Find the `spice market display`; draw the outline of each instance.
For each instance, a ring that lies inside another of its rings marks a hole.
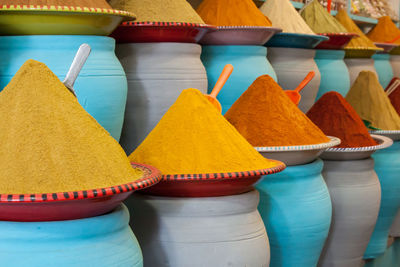
[[[20,266],[225,267],[400,267],[400,20],[400,2],[391,0],[118,0],[0,0],[0,166],[0,266]]]

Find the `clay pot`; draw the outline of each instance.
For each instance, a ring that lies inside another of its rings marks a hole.
[[[374,60],[371,58],[347,58],[344,60],[348,68],[350,76],[350,85],[351,87],[361,71],[371,71],[377,74],[376,69],[375,71]]]
[[[382,54],[379,53],[372,56],[374,60],[374,66],[376,71],[378,75],[379,81],[383,88],[386,88],[394,76],[393,75],[392,65],[390,63],[390,56],[391,55],[382,53]]]
[[[394,77],[400,77],[400,55],[390,55],[390,64],[391,64]]]

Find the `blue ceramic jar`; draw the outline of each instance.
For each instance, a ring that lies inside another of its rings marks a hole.
[[[394,240],[393,244],[386,249],[384,254],[377,258],[373,260],[368,261],[364,266],[365,267],[395,267],[400,266],[400,239],[398,238]]]
[[[344,61],[345,51],[343,50],[325,50],[319,49],[316,53],[315,60],[320,72],[321,76],[321,80],[319,90],[317,96],[317,101],[324,93],[331,91],[335,91],[339,93],[345,97],[350,88],[350,78],[348,69]]]
[[[375,69],[378,75],[379,81],[383,88],[386,88],[387,86],[390,82],[393,77],[394,77],[392,67],[390,61],[390,55],[385,53],[377,53],[379,54],[375,54],[371,57],[374,59],[374,63]]]
[[[116,266],[143,267],[143,260],[141,250],[137,241],[133,233],[128,224],[129,220],[129,213],[126,207],[121,205],[112,212],[105,215],[84,219],[64,221],[44,222],[14,222],[0,221],[0,250],[1,266],[56,266],[61,267],[66,266]]]
[[[270,267],[312,267],[317,265],[320,255],[329,231],[331,221],[332,211],[331,201],[327,186],[321,174],[323,163],[320,159],[305,165],[289,166],[283,171],[279,173],[266,176],[256,187],[260,193],[260,201],[258,208],[267,230],[271,249],[271,260]]]
[[[208,81],[208,92],[210,93],[219,77],[223,69],[226,64],[232,64],[234,69],[230,77],[224,87],[219,94],[217,98],[220,102],[222,106],[222,113],[223,115],[248,87],[253,83],[255,79],[262,75],[267,74],[271,76],[274,80],[278,79],[271,65],[267,59],[267,48],[262,46],[229,45],[231,46],[220,45],[222,46],[203,46],[202,51],[201,58],[206,69]]]
[[[44,63],[62,80],[63,80],[81,43],[88,43],[93,50],[76,81],[74,88],[80,103],[115,139],[119,140],[123,123],[127,94],[127,83],[124,71],[114,52],[115,44],[115,40],[109,37],[97,36],[71,36],[55,35],[53,36],[40,35],[36,36],[6,36],[0,37],[0,89],[4,88],[24,62],[29,59],[34,59]]]
[[[400,171],[400,141],[395,141],[391,147],[378,151],[373,156],[375,163],[375,170],[379,178],[381,186],[381,204],[379,213],[375,228],[363,258],[368,259],[375,258],[383,254],[385,251],[390,228],[395,218],[400,205],[400,181],[399,177]]]

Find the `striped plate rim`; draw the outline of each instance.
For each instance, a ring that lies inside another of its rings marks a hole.
[[[284,152],[295,151],[316,150],[323,149],[332,147],[336,146],[340,144],[340,139],[336,137],[328,136],[329,139],[330,137],[330,141],[325,143],[316,144],[310,145],[306,145],[286,146],[279,146],[259,147],[255,147],[255,149],[259,152]]]
[[[371,134],[371,137],[376,140],[381,142],[380,144],[373,146],[362,147],[340,148],[329,148],[324,151],[326,152],[362,152],[379,150],[384,149],[392,145],[393,143],[392,139],[389,138],[384,136],[377,135]]]

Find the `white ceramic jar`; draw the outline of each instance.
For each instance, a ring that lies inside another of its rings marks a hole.
[[[344,60],[347,66],[350,76],[350,87],[351,87],[361,71],[371,71],[378,75],[375,68],[374,64],[374,60],[371,58],[345,58]]]

